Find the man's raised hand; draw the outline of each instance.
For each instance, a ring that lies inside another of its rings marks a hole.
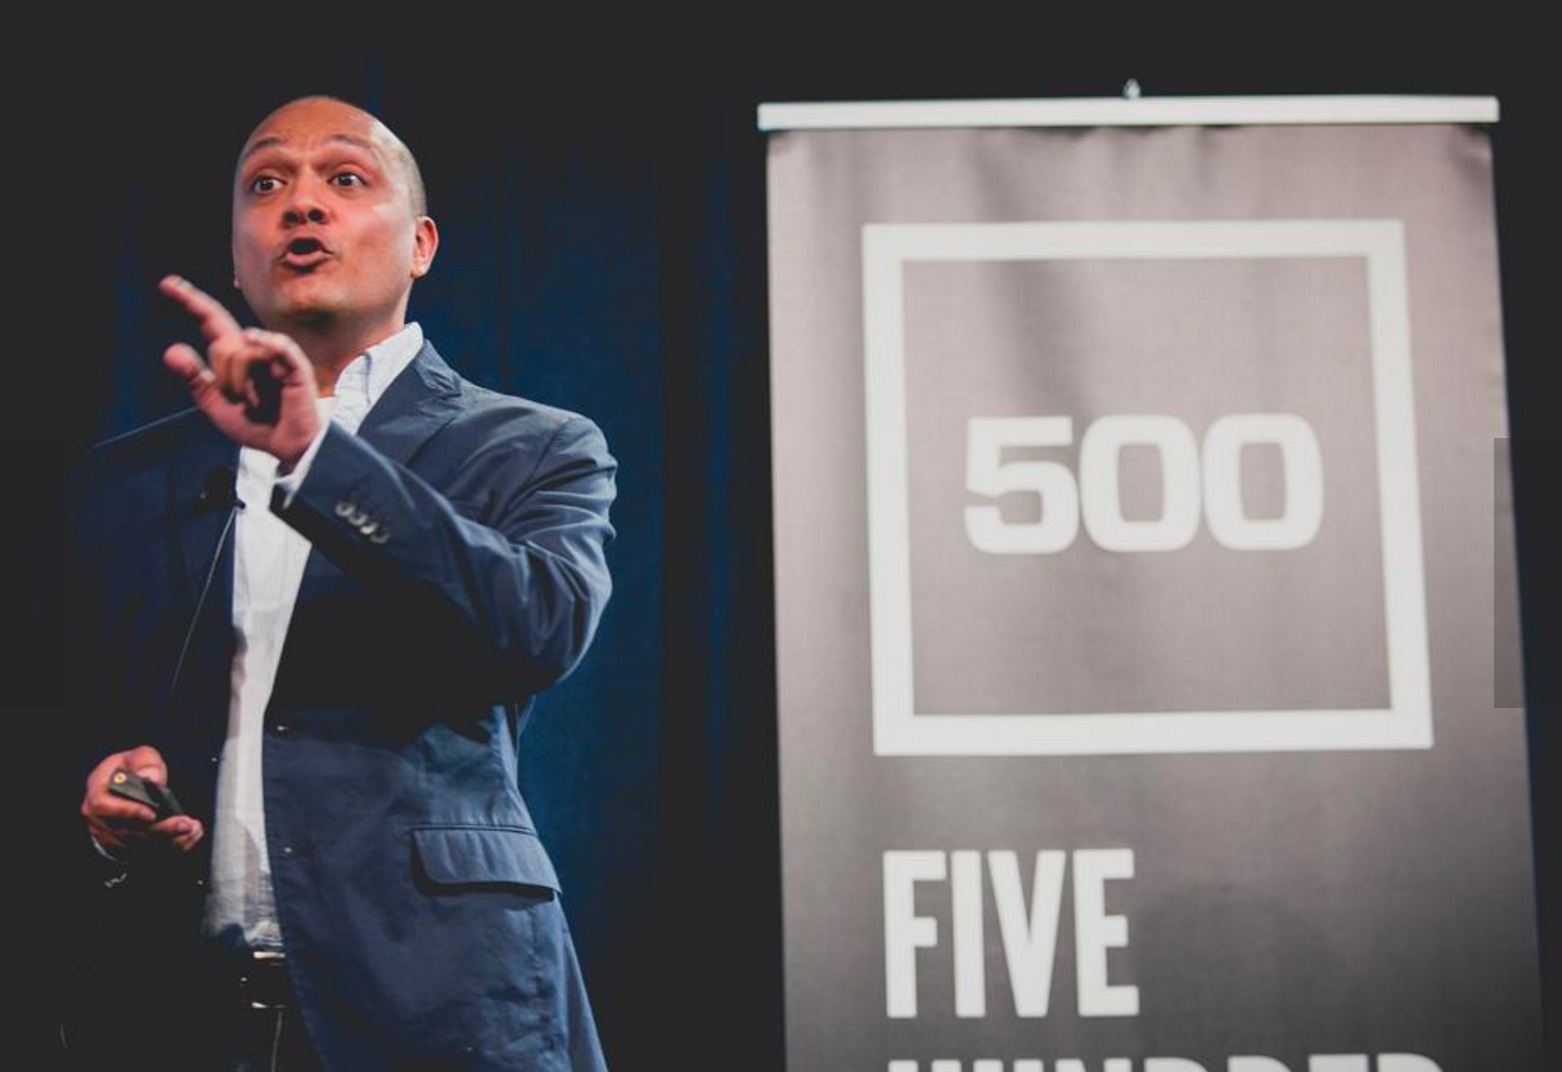
[[[279,459],[281,473],[290,472],[319,432],[318,392],[313,367],[297,343],[285,334],[241,326],[221,303],[181,277],[172,274],[160,281],[159,290],[182,305],[197,321],[208,343],[206,360],[190,344],[174,343],[164,353],[164,364],[185,382],[192,400],[224,434],[239,444],[264,450]],[[259,384],[269,378],[280,402],[272,421],[264,411],[267,392]]]

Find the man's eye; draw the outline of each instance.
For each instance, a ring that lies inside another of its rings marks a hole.
[[[339,186],[346,187],[362,185],[364,180],[359,174],[351,172],[340,172],[333,176],[330,181]]]
[[[251,190],[256,193],[268,193],[277,189],[280,185],[279,180],[271,176],[259,176],[251,181]]]

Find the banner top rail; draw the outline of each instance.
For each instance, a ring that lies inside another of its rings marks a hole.
[[[940,127],[1035,127],[1181,125],[1447,123],[1496,124],[1499,113],[1496,97],[1422,96],[1306,96],[1156,97],[830,102],[771,102],[758,105],[757,124],[760,131]]]

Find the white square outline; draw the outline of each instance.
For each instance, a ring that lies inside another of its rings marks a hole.
[[[1087,755],[1430,748],[1433,742],[1407,284],[1403,223],[1397,219],[1319,220],[1128,222],[1067,221],[970,224],[867,224],[862,227],[873,738],[877,755]],[[903,269],[907,261],[988,261],[1114,259],[1232,259],[1360,256],[1366,260],[1390,695],[1388,708],[1359,709],[1061,714],[916,714],[914,710],[906,411]]]

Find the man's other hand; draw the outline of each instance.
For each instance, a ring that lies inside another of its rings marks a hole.
[[[120,768],[131,770],[144,779],[163,785],[167,784],[166,764],[158,751],[149,745],[108,755],[88,776],[80,811],[88,831],[101,847],[118,855],[127,854],[142,844],[169,844],[183,852],[189,852],[204,837],[204,827],[198,819],[188,815],[178,815],[156,822],[152,808],[111,793],[109,787],[113,773]]]

